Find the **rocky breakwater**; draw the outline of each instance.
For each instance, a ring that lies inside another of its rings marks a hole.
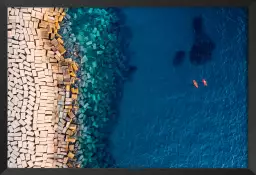
[[[77,84],[79,80],[76,76],[76,72],[78,69],[78,65],[70,59],[67,59],[63,62],[61,62],[61,67],[63,75],[59,76],[58,81],[59,90],[58,101],[58,114],[56,120],[58,124],[57,130],[58,134],[59,146],[58,150],[60,161],[64,159],[63,163],[66,165],[63,167],[70,167],[68,168],[76,167],[80,167],[80,165],[76,163],[75,153],[77,146],[78,142],[76,138],[77,130],[77,121],[75,116],[79,107],[77,102],[78,90],[78,86]],[[64,151],[68,151],[67,156],[60,151],[66,152]],[[64,137],[63,133],[65,135],[65,139]]]
[[[109,142],[108,138],[113,126],[114,121],[117,117],[117,108],[123,84],[128,71],[127,57],[122,47],[127,39],[123,37],[123,28],[119,25],[122,22],[114,8],[71,8],[67,10],[59,32],[63,37],[64,45],[67,50],[63,56],[71,58],[81,66],[77,74],[80,79],[78,101],[79,109],[76,115],[77,119],[77,124],[79,125],[77,137],[79,142],[75,146],[76,152],[75,156],[78,163],[84,168],[106,168],[113,167],[115,163],[109,151]]]
[[[75,115],[78,108],[76,102],[78,91],[76,73],[79,66],[70,59],[66,59],[62,56],[66,51],[64,47],[62,37],[57,33],[60,28],[59,22],[63,20],[65,13],[63,8],[8,8],[8,168],[61,168],[79,166],[72,163],[75,159],[74,154],[74,145],[76,141],[75,137],[77,128]]]

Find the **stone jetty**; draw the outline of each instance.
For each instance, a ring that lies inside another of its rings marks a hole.
[[[70,58],[64,58],[65,51],[63,37],[57,33],[60,28],[60,24],[65,16],[65,12],[63,8],[20,8],[8,8],[8,108],[8,168],[70,168],[79,167],[80,165],[76,164],[75,147],[77,143],[76,135],[78,126],[76,123],[76,115],[78,108],[77,98],[78,94],[78,89],[77,84],[79,80],[76,75],[80,66]]]

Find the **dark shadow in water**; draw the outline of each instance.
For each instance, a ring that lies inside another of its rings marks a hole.
[[[128,69],[128,80],[132,80],[133,75],[137,70],[137,66],[130,65]]]
[[[174,58],[173,59],[173,66],[177,67],[178,66],[179,66],[184,62],[186,54],[185,51],[177,51],[175,54]]]
[[[193,20],[193,28],[195,35],[199,35],[199,34],[203,33],[203,20],[201,16],[197,16],[199,17],[195,17]]]
[[[105,8],[106,10],[110,12],[115,13],[119,20],[118,21],[119,25],[125,25],[126,21],[126,19],[127,19],[125,14],[123,12],[121,8],[116,7],[113,7],[109,8]]]
[[[205,32],[203,26],[203,18],[200,16],[193,18],[193,28],[195,36],[194,37],[194,41],[193,45],[190,50],[189,56],[190,58],[190,62],[194,65],[201,65],[211,61],[212,57],[212,53],[214,50],[216,46],[214,42]]]

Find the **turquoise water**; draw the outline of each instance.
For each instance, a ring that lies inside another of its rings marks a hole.
[[[247,168],[247,162],[247,24],[247,15],[246,10],[238,8],[124,8],[120,10],[108,8],[110,9],[72,9],[67,12],[71,17],[68,21],[72,22],[71,29],[76,41],[82,49],[80,53],[83,58],[81,77],[82,81],[80,103],[81,112],[80,121],[86,126],[80,130],[84,132],[80,138],[80,150],[78,154],[85,167],[120,167],[187,168]],[[202,65],[193,65],[189,59],[189,52],[194,42],[195,37],[192,28],[192,21],[197,16],[202,16],[205,32],[216,46],[211,55],[211,59]],[[173,64],[173,57],[178,50],[182,50],[186,53],[184,59],[179,66]],[[130,74],[129,65],[137,66],[137,70]],[[201,79],[207,79],[208,87],[202,87]],[[192,80],[196,80],[199,84],[198,90],[192,84]],[[66,35],[66,40],[72,38]],[[68,49],[73,47],[67,45]]]

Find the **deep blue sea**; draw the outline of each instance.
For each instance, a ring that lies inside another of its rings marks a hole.
[[[133,53],[131,63],[137,67],[137,71],[132,75],[132,79],[125,83],[123,97],[120,103],[120,115],[110,138],[111,142],[111,152],[116,162],[116,166],[126,168],[228,168],[247,168],[247,162],[247,32],[247,13],[245,9],[237,8],[122,8],[126,18],[126,25],[130,28],[132,36],[129,48]],[[194,39],[192,24],[193,18],[199,15],[203,18],[205,31],[215,43],[216,47],[212,54],[212,60],[202,65],[194,65],[190,63],[188,54]],[[174,55],[177,50],[183,50],[187,53],[184,62],[178,66],[174,66],[172,62]],[[192,80],[198,81],[199,89],[193,86]],[[201,82],[204,78],[209,85],[205,88]]]

